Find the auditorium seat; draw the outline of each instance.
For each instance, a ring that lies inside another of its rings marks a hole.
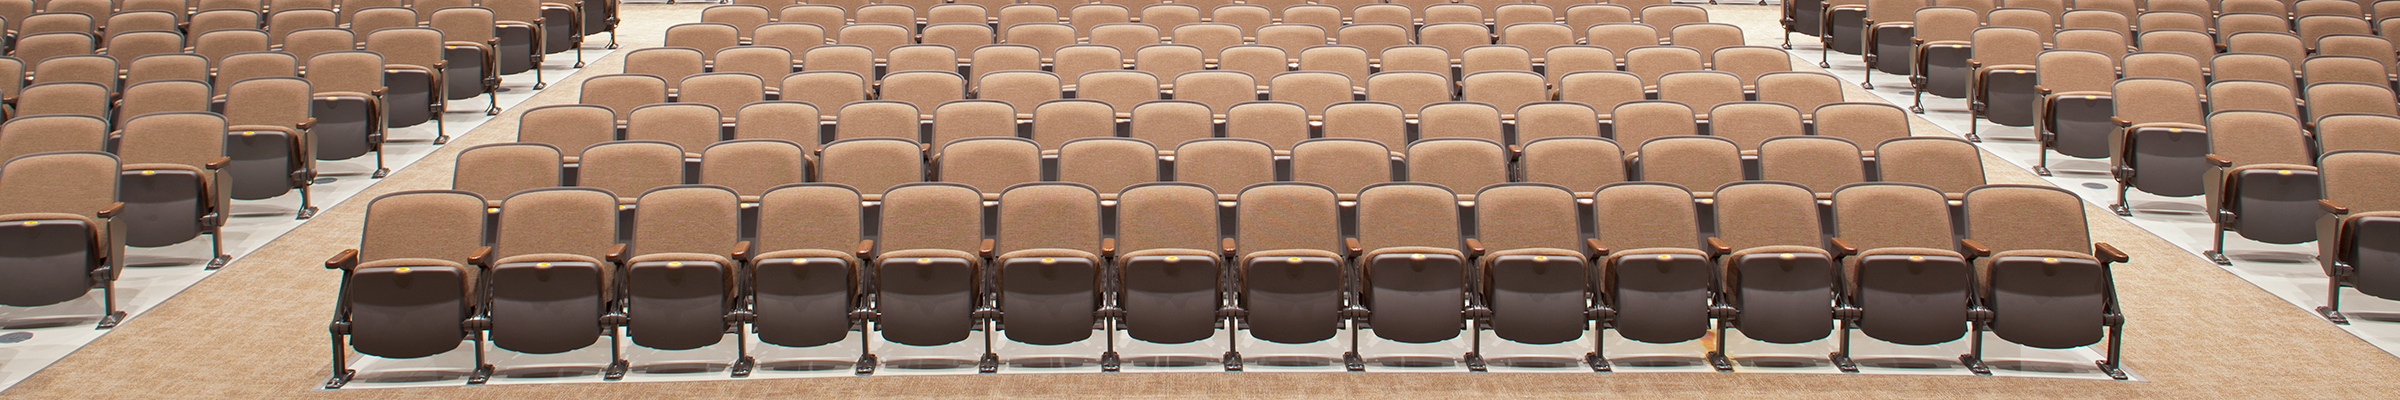
[[[1712,188],[1746,179],[1739,147],[1731,140],[1710,136],[1663,136],[1646,140],[1626,158],[1641,181],[1675,184],[1684,187]],[[1705,199],[1709,194],[1704,191],[1694,194]]]
[[[985,201],[998,201],[1002,190],[1017,184],[1041,181],[1044,176],[1042,150],[1031,140],[1013,137],[980,137],[956,140],[941,145],[928,162],[935,181],[956,183],[980,190]]]
[[[1407,144],[1411,137],[1407,121],[1400,106],[1386,102],[1355,101],[1338,103],[1328,107],[1321,129],[1323,138],[1355,138],[1373,141],[1384,145],[1392,151],[1405,153]]]
[[[623,135],[626,140],[641,141],[660,141],[677,147],[685,159],[698,159],[700,150],[723,139],[723,130],[718,123],[720,111],[713,106],[693,103],[667,103],[643,106],[635,110]]]
[[[1342,201],[1357,201],[1362,189],[1380,183],[1399,181],[1394,165],[1404,161],[1382,144],[1362,139],[1336,138],[1319,138],[1299,142],[1291,152],[1290,180],[1324,185],[1333,190]]]
[[[1593,348],[1582,345],[1591,322],[1587,301],[1600,282],[1588,259],[1594,242],[1577,233],[1579,213],[1575,197],[1564,187],[1531,183],[1510,183],[1481,188],[1473,223],[1481,227],[1517,227],[1513,229],[1479,229],[1476,237],[1468,239],[1468,248],[1486,253],[1477,260],[1475,292],[1492,312],[1488,328],[1476,323],[1478,330],[1489,329],[1497,340],[1525,346],[1487,346],[1477,352],[1491,364],[1506,366],[1575,366],[1580,358],[1598,371],[1607,369],[1607,364]]]
[[[2296,244],[2317,240],[2309,216],[2319,213],[2310,202],[2319,198],[2314,192],[2321,192],[2315,160],[2311,159],[2309,134],[2292,114],[2271,111],[2231,110],[2212,113],[2207,118],[2209,153],[2205,158],[2213,166],[2202,171],[2201,180],[2210,218],[2214,225],[2215,247],[2204,254],[2221,265],[2231,265],[2231,260],[2224,249],[2224,232],[2230,230],[2248,239],[2275,244]]]
[[[1153,143],[1181,143],[1185,141],[1216,136],[1216,127],[1213,114],[1207,105],[1198,102],[1185,100],[1158,100],[1145,102],[1135,106],[1127,123],[1126,137]],[[1105,195],[1114,192],[1113,186],[1093,184]]]
[[[847,366],[863,373],[874,371],[875,361],[861,348],[835,349],[850,339],[853,323],[863,323],[871,310],[863,291],[866,272],[858,260],[874,250],[873,240],[863,240],[861,195],[850,187],[826,182],[780,186],[762,196],[755,221],[757,254],[746,275],[750,277],[752,328],[762,345],[759,353],[797,348],[824,350],[822,354],[802,354],[757,360],[759,364],[772,368],[814,361]]]
[[[1000,193],[996,219],[998,226],[987,251],[994,264],[985,301],[999,313],[982,329],[999,331],[1007,343],[993,344],[994,361],[1016,368],[1059,369],[1099,365],[1103,371],[1118,368],[1113,348],[1099,353],[1083,353],[1061,357],[1055,351],[1038,346],[1061,346],[1092,341],[1094,335],[1110,335],[1118,309],[1105,289],[1116,286],[1103,266],[1113,247],[1103,245],[1101,197],[1092,188],[1078,184],[1049,182],[1010,186]],[[1003,344],[1021,344],[1033,346],[1007,346]],[[1113,338],[1101,339],[1113,344]]]
[[[1969,190],[1986,183],[1979,149],[1972,144],[1953,137],[1928,136],[1887,140],[1876,146],[1876,164],[1878,181],[1908,183],[1932,187],[1954,200]]]
[[[613,112],[615,125],[623,125],[634,109],[644,105],[665,103],[669,100],[670,82],[657,75],[633,73],[594,76],[582,83],[579,104],[594,105]],[[634,57],[629,53],[628,58]]]
[[[461,151],[455,162],[450,190],[476,195],[488,203],[486,207],[498,208],[509,195],[526,190],[563,186],[569,181],[559,155],[562,150],[549,144],[522,142],[501,142],[474,146]]]
[[[635,346],[660,350],[690,350],[723,342],[730,321],[749,313],[743,309],[740,271],[750,259],[752,243],[740,240],[742,213],[738,196],[729,188],[709,186],[670,186],[644,192],[636,203],[630,242],[614,261],[622,272],[622,305],[612,308],[625,317],[622,328]],[[747,343],[739,343],[735,359],[726,361],[733,376],[744,376],[752,366],[747,359]],[[732,323],[736,340],[747,341],[746,324]],[[628,363],[622,352],[616,363]]]
[[[2113,279],[2112,264],[2129,261],[2128,255],[2106,243],[2090,242],[2081,199],[2067,191],[2053,187],[2020,185],[1983,186],[1967,193],[1965,214],[1968,236],[1978,241],[1975,251],[1983,256],[1976,266],[1979,306],[1989,311],[1985,329],[1976,330],[1977,346],[1970,358],[1979,361],[1987,359],[1980,340],[1986,330],[2000,339],[2034,348],[2055,349],[2081,347],[2100,343],[2104,328],[2109,346],[2097,364],[2103,374],[2122,379],[2120,345],[2124,321]]]
[[[596,188],[546,188],[512,194],[500,208],[489,256],[470,257],[469,262],[489,271],[476,279],[486,290],[490,342],[499,349],[532,354],[557,354],[589,347],[605,334],[609,339],[609,361],[602,373],[605,380],[621,379],[627,368],[618,345],[625,332],[611,327],[621,326],[626,318],[616,288],[619,284],[612,263],[624,261],[626,246],[617,242],[618,196]],[[560,312],[564,310],[590,310],[582,312]]]
[[[1336,195],[1325,187],[1313,184],[1280,182],[1251,186],[1240,191],[1236,215],[1234,255],[1239,258],[1235,285],[1244,328],[1236,332],[1235,348],[1247,350],[1240,357],[1259,360],[1279,360],[1282,364],[1327,365],[1339,364],[1352,371],[1365,368],[1354,347],[1299,346],[1356,336],[1356,318],[1367,317],[1358,302],[1357,278],[1346,273],[1350,256],[1356,255],[1356,242],[1345,243]]]
[[[485,360],[484,336],[480,324],[494,321],[485,313],[487,295],[493,292],[480,285],[494,248],[485,245],[483,233],[486,228],[485,200],[469,192],[419,189],[378,196],[368,204],[359,247],[341,251],[324,265],[341,273],[343,285],[331,326],[335,349],[331,366],[335,372],[327,387],[338,388],[357,375],[348,359],[351,350],[366,356],[403,359],[422,358],[456,350],[462,339],[472,340],[475,365],[468,368],[471,383],[487,380],[493,369]],[[582,269],[597,273],[596,259]]]
[[[1172,165],[1171,177],[1176,181],[1198,184],[1215,190],[1221,201],[1234,201],[1241,189],[1251,185],[1278,180],[1273,150],[1267,143],[1253,139],[1227,138],[1209,138],[1186,141],[1176,147]]]
[[[380,178],[390,173],[383,160],[383,144],[389,139],[383,114],[387,106],[382,95],[387,86],[381,68],[386,63],[379,54],[357,51],[318,53],[311,61],[320,68],[306,75],[312,91],[311,116],[317,120],[311,130],[317,137],[314,157],[323,160],[338,160],[354,158],[369,152],[376,152],[376,167],[370,178]],[[206,111],[208,89],[205,85],[190,81],[182,81],[180,86],[190,105],[181,109],[192,111]],[[135,93],[129,89],[126,94],[125,104],[132,104]],[[128,110],[119,110],[119,115],[128,115]],[[143,112],[130,113],[138,116]]]
[[[116,233],[114,242],[136,247],[161,247],[189,241],[204,233],[211,237],[208,269],[221,267],[232,259],[223,246],[222,231],[233,215],[231,201],[237,171],[228,171],[229,164],[225,118],[211,113],[194,111],[150,114],[128,120],[119,126],[114,141],[125,168],[119,178],[123,183],[108,181],[112,186],[122,186],[115,195],[102,199],[121,203],[117,222],[124,231]]]
[[[1763,142],[1779,137],[1805,134],[1806,129],[1798,109],[1786,104],[1766,102],[1728,102],[1716,106],[1710,113],[1710,135],[1730,139],[1742,148],[1744,155],[1756,156]]]
[[[589,146],[618,139],[620,135],[606,108],[588,104],[564,104],[538,107],[527,111],[520,116],[516,142],[546,144],[555,147],[562,163],[570,168],[579,163],[581,152]],[[493,200],[503,199],[510,193],[490,193],[477,191],[477,193]],[[529,127],[541,127],[541,129],[525,129]]]
[[[1509,149],[1496,142],[1476,138],[1458,137],[1451,138],[1420,139],[1408,146],[1406,176],[1408,181],[1429,183],[1446,187],[1469,187],[1478,188],[1509,182]],[[1472,201],[1473,193],[1460,193],[1460,201]]]
[[[1974,257],[1989,254],[1989,249],[1968,239],[1954,239],[1950,211],[1941,192],[1927,186],[1898,183],[1871,183],[1845,186],[1833,193],[1832,201],[1837,225],[1833,243],[1836,259],[1844,263],[1843,283],[1836,316],[1842,316],[1840,348],[1834,356],[1835,365],[1846,371],[1855,370],[1859,362],[1851,358],[1851,330],[1864,330],[1870,338],[1903,345],[1930,345],[1954,341],[1968,335],[1970,321],[1979,329],[1983,324],[1969,319],[1970,312],[1986,310],[1975,303]],[[1982,362],[1969,356],[1959,360],[1975,372],[1988,373]]]
[[[1464,244],[1459,208],[1451,191],[1438,185],[1405,182],[1369,185],[1356,197],[1356,233],[1350,246],[1357,258],[1356,294],[1347,302],[1359,310],[1359,323],[1372,325],[1374,343],[1358,343],[1353,350],[1364,361],[1391,368],[1454,367],[1462,362],[1471,370],[1485,367],[1474,347],[1459,340],[1468,325],[1477,325],[1490,310],[1481,299],[1472,295],[1474,250]],[[1426,354],[1460,353],[1455,357],[1422,357]]]
[[[1810,188],[1788,182],[1752,181],[1730,184],[1714,189],[1715,236],[1708,238],[1708,245],[1721,254],[1718,272],[1723,316],[1718,314],[1717,347],[1711,361],[1719,367],[1730,367],[1733,355],[1726,352],[1724,343],[1731,341],[1727,328],[1738,329],[1742,338],[1776,344],[1793,344],[1820,341],[1831,334],[1836,306],[1824,299],[1840,299],[1833,254],[1827,251],[1817,197]]]
[[[2062,155],[2080,158],[2101,158],[2107,155],[2106,136],[2110,123],[2105,120],[2113,116],[2108,108],[2113,99],[2110,89],[2117,77],[2116,63],[2105,54],[2086,50],[2053,50],[2041,53],[2036,62],[2037,70],[2048,72],[2037,75],[2042,102],[2036,104],[2036,134],[2043,151],[2033,170],[2040,175],[2049,176],[2048,155],[2052,149]]]
[[[1221,257],[1232,253],[1232,242],[1223,243],[1216,195],[1208,187],[1182,182],[1156,182],[1127,186],[1118,198],[1113,270],[1120,284],[1115,303],[1124,310],[1122,329],[1129,340],[1157,346],[1122,345],[1119,356],[1133,365],[1170,365],[1174,361],[1201,362],[1223,360],[1225,369],[1239,369],[1238,354],[1228,347],[1206,341],[1218,336],[1219,322],[1230,322],[1234,316],[1223,311],[1236,300]],[[1103,253],[1112,250],[1105,240]],[[1222,325],[1229,331],[1236,326]]]
[[[640,195],[653,189],[686,183],[686,153],[673,143],[649,140],[621,140],[594,145],[584,151],[574,180],[575,186],[599,189],[616,195],[621,204],[633,205]]]
[[[1473,138],[1500,144],[1507,144],[1501,110],[1489,104],[1474,102],[1455,101],[1434,103],[1427,106],[1418,123],[1417,140],[1448,138]]]
[[[1133,186],[1160,180],[1159,150],[1149,141],[1133,138],[1086,138],[1067,141],[1059,151],[1056,161],[1055,181],[1080,184],[1092,187],[1104,201],[1120,200],[1120,194]]]
[[[998,316],[984,292],[989,285],[982,261],[992,253],[995,244],[984,236],[985,210],[975,189],[952,183],[913,183],[894,186],[883,196],[878,230],[880,234],[872,278],[867,284],[873,312],[871,327],[882,341],[870,343],[868,353],[885,366],[915,369],[954,368],[972,365],[987,373],[999,367],[986,342],[973,341]]]
[[[870,137],[840,140],[826,144],[820,154],[816,182],[835,183],[852,186],[868,201],[878,201],[887,189],[897,185],[925,180],[924,165],[922,158],[923,150],[913,139]]]
[[[318,140],[312,129],[317,120],[310,113],[313,92],[308,82],[297,78],[279,77],[275,78],[255,78],[238,82],[229,90],[223,113],[232,134],[226,143],[226,155],[234,159],[226,166],[233,179],[231,198],[245,200],[267,199],[298,190],[301,195],[301,204],[296,214],[298,219],[308,219],[318,211],[311,200],[311,190],[318,173],[315,154]]]
[[[1277,155],[1289,155],[1292,148],[1296,143],[1310,138],[1310,116],[1307,110],[1297,103],[1282,101],[1254,101],[1237,104],[1228,110],[1223,129],[1223,137],[1258,140],[1275,149]]]
[[[2129,78],[2120,80],[2113,86],[2116,128],[2112,133],[2111,173],[2118,182],[2119,199],[2111,208],[2121,216],[2131,215],[2130,204],[2123,200],[2125,191],[2137,188],[2149,193],[2171,197],[2186,197],[2201,194],[2198,176],[2205,167],[2202,158],[2206,152],[2207,140],[2199,94],[2191,83],[2168,78]]]
[[[833,137],[835,141],[860,138],[893,138],[921,144],[919,112],[915,106],[903,102],[880,100],[854,102],[844,105],[839,109]]]
[[[1844,185],[1868,181],[1866,171],[1858,156],[1860,149],[1855,143],[1837,137],[1819,136],[1781,136],[1765,140],[1759,147],[1757,159],[1758,179],[1797,183],[1818,193],[1830,194],[1833,190]]]
[[[917,119],[931,119],[938,105],[967,98],[965,78],[955,73],[948,71],[914,70],[887,74],[878,89],[878,97],[881,101],[894,102],[910,105],[918,112]],[[946,54],[940,57],[942,64],[948,65],[951,61]]]
[[[1618,144],[1603,138],[1579,136],[1561,136],[1525,141],[1523,155],[1517,165],[1518,182],[1554,184],[1565,188],[1594,188],[1627,180],[1626,163],[1623,158],[1606,156],[1613,153],[1621,154]],[[1589,197],[1592,189],[1570,189],[1579,197]]]

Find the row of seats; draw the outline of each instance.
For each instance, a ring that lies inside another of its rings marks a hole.
[[[1276,180],[1325,184],[1347,197],[1372,184],[1400,181],[1423,182],[1449,187],[1478,187],[1507,182],[1537,182],[1583,187],[1633,180],[1655,181],[1704,188],[1745,180],[1791,181],[1825,194],[1845,184],[1875,181],[1918,183],[1956,194],[1985,183],[1976,148],[1961,140],[1933,137],[1898,138],[1867,148],[1875,158],[1861,158],[1861,146],[1844,139],[1820,136],[1786,136],[1769,139],[1751,156],[1726,139],[1703,136],[1667,136],[1624,147],[1607,139],[1588,137],[1551,137],[1527,143],[1521,155],[1495,142],[1465,138],[1425,139],[1400,149],[1361,139],[1325,138],[1304,140],[1285,153],[1257,140],[1231,138],[1194,139],[1169,148],[1170,156],[1148,141],[1128,138],[1073,139],[1054,152],[1044,152],[1034,141],[1012,137],[966,138],[942,144],[927,158],[915,142],[883,137],[835,141],[813,154],[786,140],[756,139],[726,141],[698,149],[657,141],[628,140],[596,143],[562,160],[562,150],[543,143],[504,143],[473,147],[459,156],[452,188],[495,198],[524,190],[560,186],[596,187],[619,193],[640,193],[653,188],[691,183],[726,186],[753,200],[769,188],[791,183],[830,182],[856,187],[872,201],[890,188],[923,181],[954,182],[984,189],[988,196],[1020,182],[1059,181],[1088,185],[1112,199],[1125,187],[1156,181],[1191,182],[1219,189],[1229,202],[1237,188]]]
[[[972,187],[945,183],[903,184],[862,209],[863,195],[842,185],[795,184],[767,191],[748,218],[734,189],[678,185],[647,191],[625,212],[616,193],[590,188],[537,189],[510,194],[492,216],[483,197],[456,191],[414,191],[383,196],[370,205],[361,248],[336,255],[326,266],[344,272],[344,293],[334,327],[334,387],[353,377],[346,353],[409,358],[443,353],[470,337],[479,356],[471,382],[495,372],[480,356],[486,347],[546,355],[588,348],[606,334],[611,355],[603,376],[617,379],[631,367],[620,343],[677,351],[718,344],[730,327],[739,339],[731,374],[745,377],[753,367],[829,360],[868,374],[879,368],[1101,367],[1173,365],[1180,353],[1156,354],[1133,347],[1138,343],[1194,346],[1236,371],[1249,359],[1283,365],[1482,367],[1493,340],[1548,347],[1534,353],[1490,354],[1493,365],[1610,368],[1601,329],[1641,342],[1675,343],[1730,331],[1774,344],[1810,342],[1841,333],[1835,361],[1848,370],[1851,330],[1894,343],[1925,345],[1973,336],[1978,346],[1963,360],[1980,372],[1983,331],[2034,348],[2067,348],[2112,342],[2103,370],[2120,375],[2114,348],[2122,325],[2108,271],[2125,254],[2087,239],[2080,199],[2060,189],[2032,186],[1985,186],[1966,192],[1962,213],[1954,216],[1942,192],[1914,184],[1870,183],[1844,186],[1823,206],[1812,191],[1779,181],[1724,185],[1707,204],[1679,185],[1632,181],[1598,187],[1588,207],[1568,187],[1505,183],[1480,189],[1474,207],[1463,207],[1440,186],[1408,183],[1370,185],[1346,208],[1328,187],[1298,183],[1254,184],[1225,204],[1207,187],[1177,183],[1137,184],[1108,204],[1091,187],[1057,183],[1017,184],[991,201]],[[774,348],[824,348],[827,360],[751,359],[750,337]],[[1369,339],[1406,346],[1454,343],[1465,354],[1428,356],[1358,344]],[[1100,351],[1062,354],[1044,348],[1119,336]],[[1721,345],[1706,357],[1720,369],[1733,366]],[[1272,347],[1314,343],[1312,351]]]
[[[1058,3],[969,0],[965,2],[865,4],[738,2],[734,6],[714,7],[702,14],[702,21],[754,26],[773,21],[817,23],[828,28],[853,23],[887,23],[916,27],[950,23],[984,24],[999,29],[1023,23],[1062,23],[1080,27],[1083,33],[1101,24],[1138,22],[1165,31],[1187,23],[1211,22],[1242,25],[1246,33],[1255,34],[1257,28],[1279,22],[1317,25],[1329,29],[1350,23],[1413,26],[1457,22],[1503,27],[1519,23],[1564,22],[1580,27],[1609,22],[1637,22],[1649,17],[1658,21],[1706,22],[1706,10],[1697,6],[1671,5],[1664,1],[1642,1],[1598,3],[1571,1],[1454,3],[1428,2],[1421,4],[1366,2],[1235,2],[1119,3]]]
[[[1504,107],[1481,101],[1452,101],[1438,94],[1432,98],[1334,96],[1330,99],[1289,98],[1282,95],[1324,88],[1277,85],[1275,100],[1259,100],[1242,87],[1227,99],[1125,101],[1123,108],[1092,98],[1042,100],[1022,109],[998,99],[930,99],[917,101],[859,100],[828,109],[815,106],[843,101],[769,100],[734,98],[735,90],[702,92],[681,102],[645,104],[637,98],[608,97],[617,107],[594,105],[535,110],[527,120],[574,120],[568,129],[543,129],[538,140],[575,148],[616,137],[666,140],[694,148],[727,138],[776,138],[796,141],[814,149],[817,144],[845,138],[892,137],[932,144],[973,136],[1027,136],[1053,150],[1066,139],[1124,135],[1165,143],[1212,136],[1258,138],[1287,151],[1292,142],[1311,137],[1360,137],[1398,146],[1423,138],[1470,137],[1517,145],[1542,137],[1604,135],[1634,143],[1651,137],[1705,133],[1735,138],[1748,150],[1767,137],[1819,132],[1870,144],[1908,135],[1907,116],[1898,108],[1876,103],[1823,103],[1807,110],[1788,103],[1742,100],[1737,87],[1725,86],[1724,99],[1645,100],[1629,75],[1621,81],[1572,86],[1556,101],[1534,98]],[[1687,87],[1670,84],[1660,97],[1675,99]],[[885,99],[907,99],[896,93]],[[756,80],[737,74],[729,78]]]

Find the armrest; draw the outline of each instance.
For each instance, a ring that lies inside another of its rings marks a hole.
[[[2110,116],[2110,121],[2119,127],[2129,127],[2133,124],[2131,121],[2115,116]]]
[[[753,245],[751,241],[740,241],[735,244],[733,249],[728,253],[731,258],[738,262],[747,262],[752,255],[752,251]]]
[[[447,60],[436,60],[433,64],[434,69],[442,69],[446,68]]]
[[[1464,241],[1470,252],[1469,257],[1479,257],[1487,251],[1483,244],[1478,239],[1472,238],[1466,238]]]
[[[317,120],[313,118],[307,118],[295,124],[295,127],[300,130],[309,130],[313,127]]]
[[[474,251],[467,259],[469,264],[488,268],[491,258],[493,252],[493,248],[489,246],[481,246]]]
[[[1596,238],[1586,238],[1586,244],[1589,250],[1596,256],[1603,257],[1609,255],[1609,249],[1601,242]]]
[[[626,253],[628,246],[623,243],[618,243],[611,246],[610,250],[605,254],[605,258],[610,262],[622,264],[626,259]]]
[[[2320,209],[2330,214],[2338,216],[2349,214],[2350,210],[2346,207],[2341,205],[2329,199],[2321,199],[2316,202]]]
[[[355,249],[345,249],[325,262],[326,269],[347,271],[352,269],[358,264],[358,251]]]
[[[113,202],[94,213],[98,219],[108,219],[112,218],[117,214],[121,212],[125,205],[123,202]]]
[[[2038,94],[2043,95],[2048,95],[2053,93],[2053,91],[2045,86],[2041,85],[2035,85],[2034,88]]]
[[[1856,246],[1850,243],[1845,239],[1837,237],[1830,240],[1834,247],[1835,252],[1834,256],[1837,258],[1845,257],[1856,254],[1859,250]]]
[[[978,247],[978,255],[987,259],[993,256],[995,245],[995,240],[990,238],[983,238]]]
[[[1102,257],[1107,258],[1114,258],[1116,251],[1116,242],[1114,238],[1103,238],[1101,242],[1100,252]]]
[[[230,157],[218,157],[203,165],[205,169],[212,170],[220,170],[230,163]]]
[[[1979,68],[1983,65],[1980,61],[1972,59],[1965,60],[1971,68]]]
[[[1347,252],[1345,257],[1358,257],[1362,252],[1362,248],[1357,238],[1353,237],[1345,237],[1343,241],[1344,248]]]
[[[1992,252],[1990,248],[1973,239],[1960,239],[1961,246],[1968,254],[1969,258],[1976,258],[1990,255]]]
[[[1728,243],[1718,237],[1708,237],[1706,240],[1711,257],[1719,257],[1730,253],[1732,249]]]
[[[856,250],[857,257],[863,260],[868,258],[869,255],[873,254],[875,247],[875,242],[871,239],[865,239],[860,242]]]
[[[2220,168],[2232,166],[2232,161],[2221,156],[2212,153],[2204,155],[2205,159],[2212,165]]]
[[[1238,248],[1236,239],[1228,237],[1221,240],[1221,251],[1230,259],[1237,250]]]
[[[379,87],[370,91],[370,94],[374,96],[381,97],[385,95],[388,91],[388,87]]]
[[[2103,264],[2122,262],[2129,260],[2129,256],[2120,250],[2104,242],[2096,242],[2094,245],[2094,254],[2100,256]]]

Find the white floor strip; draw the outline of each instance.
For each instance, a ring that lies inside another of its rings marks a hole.
[[[101,291],[96,289],[83,298],[56,305],[26,308],[0,306],[0,360],[0,390],[5,390],[108,332],[93,327],[103,308]],[[158,248],[129,248],[127,267],[116,283],[118,307],[132,319],[212,274],[203,268],[209,257],[209,239],[204,235],[184,243]],[[252,201],[237,200],[231,209],[234,216],[223,232],[225,249],[236,261],[308,221],[295,219],[295,211],[301,207],[298,191],[278,197]],[[368,178],[376,165],[372,154],[346,160],[318,162],[321,182],[313,187],[314,204],[322,211],[350,199],[378,180]],[[481,111],[494,100],[504,107],[512,107],[540,92],[533,90],[534,74],[530,71],[504,77],[504,90],[492,101],[484,97],[451,101],[443,122],[451,136],[458,137],[494,119]],[[383,151],[387,167],[395,171],[410,166],[439,148],[431,143],[436,134],[436,125],[432,122],[392,130]],[[549,55],[541,71],[544,84],[555,84],[580,70],[573,68],[575,51]],[[584,61],[597,60],[613,51],[595,46],[582,51]],[[292,267],[247,264],[246,268]]]
[[[2226,232],[2226,250],[2234,265],[2220,267],[2314,315],[2314,308],[2326,304],[2327,279],[2315,259],[2315,243],[2283,245],[2252,241],[2232,232]],[[2207,208],[2200,196],[2178,198],[2158,196],[2134,190],[2127,197],[2135,214],[2124,219],[2198,256],[2212,247],[2214,225],[2206,215]],[[2343,310],[2353,323],[2341,328],[2388,352],[2400,355],[2400,301],[2366,296],[2353,289],[2343,289]],[[2078,159],[2053,153],[2049,158],[2054,176],[2044,178],[2056,186],[2067,189],[2104,208],[2115,202],[2117,183],[2107,174],[2107,159]],[[1978,145],[2009,163],[2030,171],[2043,152],[2031,127],[2008,127],[1985,121],[1972,121],[1984,141]],[[1907,77],[1870,70],[1859,56],[1832,52],[1829,71],[1854,84],[1872,72],[1878,87],[1869,91],[1886,101],[1906,108],[1913,101]],[[1925,95],[1923,118],[1954,134],[1967,131],[1971,123],[1966,100]],[[1811,63],[1823,61],[1813,38],[1795,34],[1796,47],[1789,52]],[[2129,315],[2136,325],[2142,316]]]

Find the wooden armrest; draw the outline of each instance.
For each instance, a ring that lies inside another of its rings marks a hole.
[[[1482,243],[1478,239],[1472,238],[1468,238],[1464,240],[1470,252],[1469,257],[1477,257],[1485,253],[1486,249]]]
[[[204,164],[204,168],[211,170],[220,170],[230,163],[230,157],[218,157]]]
[[[1721,256],[1729,253],[1733,250],[1728,243],[1718,237],[1707,237],[1706,241],[1713,256]]]
[[[2228,167],[2232,166],[2232,161],[2216,154],[2207,154],[2203,156],[2210,164],[2219,167]]]
[[[747,261],[751,258],[752,245],[752,241],[740,241],[735,244],[733,249],[728,253],[731,258],[737,261]]]
[[[985,258],[989,258],[993,256],[993,252],[995,247],[995,240],[990,238],[982,239],[978,247],[978,255]]]
[[[2094,245],[2094,254],[2103,257],[2102,261],[2104,264],[2109,263],[2129,261],[2129,256],[2120,250],[2104,242],[2096,242]]]
[[[1116,242],[1114,238],[1103,238],[1101,242],[1100,252],[1102,257],[1107,258],[1111,258],[1115,257],[1116,247]]]
[[[1836,257],[1844,257],[1858,253],[1858,248],[1842,238],[1837,237],[1830,240],[1834,247]]]
[[[1605,256],[1609,254],[1609,249],[1596,238],[1586,238],[1586,244],[1588,248],[1595,256]]]
[[[2322,211],[2335,215],[2345,215],[2349,213],[2349,209],[2329,199],[2321,199],[2316,202]]]
[[[328,260],[325,264],[327,269],[340,270],[350,270],[356,266],[358,259],[358,251],[355,249],[345,249]]]
[[[2131,121],[2115,116],[2108,117],[2111,122],[2115,124],[2119,127],[2129,127],[2133,124]]]
[[[317,121],[315,118],[307,118],[295,124],[296,128],[303,131],[310,130]]]
[[[1343,239],[1344,248],[1346,249],[1348,257],[1356,257],[1362,252],[1362,248],[1357,238],[1353,237],[1348,237]]]
[[[608,261],[621,264],[625,262],[628,246],[623,243],[618,243],[611,246],[610,250],[604,255]]]
[[[875,248],[875,241],[871,239],[865,239],[860,242],[856,250],[857,258],[865,259],[872,254]]]
[[[1221,239],[1221,247],[1222,253],[1226,254],[1229,258],[1237,251],[1237,244],[1236,239],[1230,237]]]
[[[1967,252],[1969,257],[1981,257],[1990,255],[1992,251],[1990,248],[1973,239],[1960,239],[1960,244]]]
[[[107,219],[112,218],[117,214],[119,214],[126,204],[122,202],[113,202],[94,213],[96,217],[102,219]]]
[[[2053,91],[2045,86],[2041,85],[2035,85],[2034,88],[2038,94],[2043,95],[2047,95],[2053,93]]]
[[[489,246],[481,246],[474,251],[467,259],[469,264],[478,266],[489,267],[490,257],[492,256],[493,248]]]

